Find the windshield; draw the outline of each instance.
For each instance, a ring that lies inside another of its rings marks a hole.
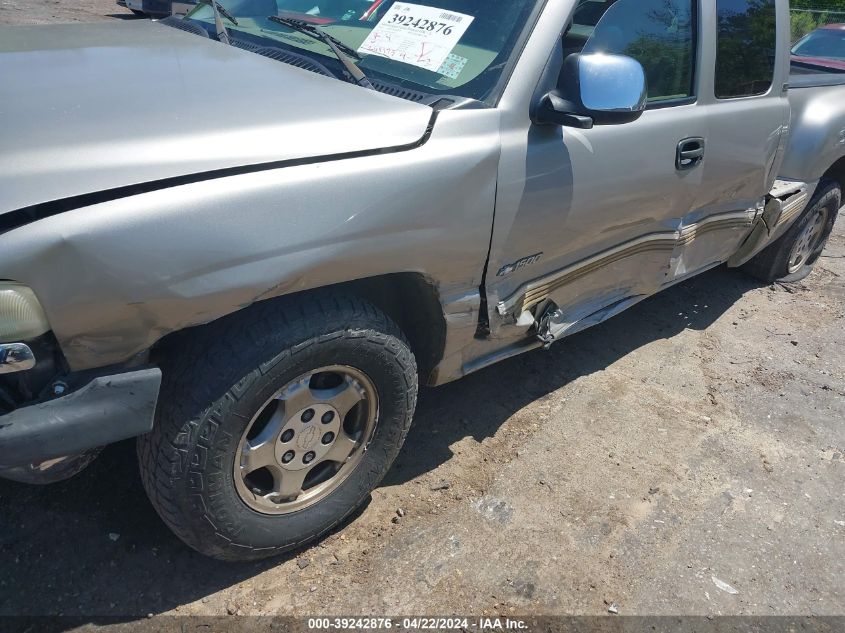
[[[431,94],[447,94],[485,100],[496,86],[518,38],[538,0],[431,0],[425,4],[390,0],[222,0],[221,4],[237,19],[239,26],[226,22],[231,38],[250,41],[260,38],[264,45],[280,46],[311,57],[323,65],[339,69],[335,55],[322,43],[268,19],[271,15],[302,20],[315,25],[358,52],[361,58],[357,65],[372,79]],[[185,18],[202,24],[207,29],[213,29],[214,16],[210,6],[202,4]]]
[[[579,25],[595,27],[606,11],[608,7],[605,0],[581,0],[581,1],[575,12],[573,22]]]
[[[798,43],[792,50],[792,54],[797,56],[823,58],[839,60],[845,60],[845,29],[839,30],[830,29],[828,30],[818,30],[812,33]]]

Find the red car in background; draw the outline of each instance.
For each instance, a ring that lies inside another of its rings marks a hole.
[[[831,72],[845,72],[845,24],[831,24],[818,28],[797,42],[791,51],[791,58],[793,65]]]

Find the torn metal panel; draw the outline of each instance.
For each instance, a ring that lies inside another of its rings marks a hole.
[[[735,251],[727,262],[729,267],[737,267],[742,265],[782,235],[800,215],[810,200],[810,190],[815,188],[815,183],[811,185],[803,182],[779,179],[775,181],[774,187],[768,196],[762,211],[756,219],[753,228],[741,246]]]
[[[801,213],[807,205],[810,199],[808,183],[790,183],[790,188],[786,190],[772,192],[773,209],[769,214],[769,208],[762,218],[765,222],[771,236],[775,230],[792,223]]]
[[[747,236],[759,211],[755,208],[744,211],[707,216],[698,221],[681,220],[676,231],[643,236],[524,285],[513,294],[497,304],[498,315],[516,327],[536,327],[537,336],[546,344],[607,319],[667,285],[726,260]]]
[[[600,307],[586,316],[574,320],[567,315],[566,311],[550,306],[537,325],[537,337],[547,347],[556,341],[598,324],[622,312],[647,297],[647,295],[634,295],[627,293],[626,297],[615,301],[596,302]],[[587,307],[585,311],[592,308]],[[616,293],[621,295],[626,293]]]

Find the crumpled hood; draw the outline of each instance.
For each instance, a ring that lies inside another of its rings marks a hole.
[[[0,28],[0,213],[61,199],[157,180],[229,168],[410,145],[423,139],[433,111],[428,107],[358,87],[150,21],[116,22],[109,23]]]

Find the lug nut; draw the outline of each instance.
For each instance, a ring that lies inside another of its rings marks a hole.
[[[316,455],[313,451],[309,451],[304,455],[303,459],[303,463],[308,464],[310,463],[315,459]]]
[[[306,409],[308,410],[304,411],[301,417],[301,421],[304,423],[307,423],[311,421],[314,417],[315,413],[313,409]]]
[[[282,460],[282,462],[286,464],[291,462],[294,458],[295,456],[295,452],[293,451],[288,451],[283,455]]]
[[[332,432],[327,432],[322,438],[322,444],[327,445],[332,443],[335,438],[335,434]]]
[[[321,418],[322,423],[324,424],[328,424],[332,422],[334,418],[334,412],[332,411],[326,411]]]
[[[281,438],[280,437],[281,442],[286,443],[290,442],[293,438],[294,436],[294,432],[292,429],[288,429],[282,433]]]

